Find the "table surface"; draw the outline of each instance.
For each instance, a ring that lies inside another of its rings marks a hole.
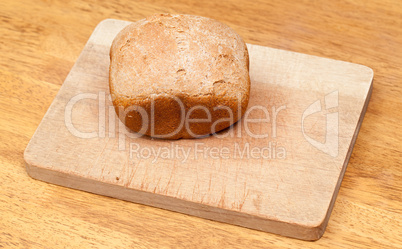
[[[8,0],[0,2],[0,52],[2,56],[0,65],[0,247],[68,248],[106,247],[110,248],[135,247],[146,248],[173,247],[200,248],[223,247],[256,248],[277,246],[318,248],[330,246],[343,247],[402,247],[402,127],[402,2],[385,0],[367,1],[362,0],[338,1],[268,1],[256,0],[249,4],[239,0],[221,1],[201,1],[195,0],[174,2],[159,0],[135,2],[126,0],[114,0],[102,3],[94,1],[49,1]],[[22,153],[96,25],[102,20],[108,18],[136,21],[154,13],[161,12],[194,14],[214,18],[231,26],[249,43],[358,63],[371,67],[375,72],[372,96],[325,234],[319,241],[308,242],[212,221],[57,186],[31,179],[26,172]]]

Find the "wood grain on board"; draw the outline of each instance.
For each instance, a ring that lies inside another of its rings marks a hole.
[[[216,247],[247,248],[277,247],[286,248],[371,247],[390,248],[401,247],[402,196],[401,192],[402,130],[400,124],[402,119],[401,104],[402,50],[402,6],[399,0],[349,1],[292,1],[282,0],[245,2],[238,0],[222,1],[148,1],[134,2],[125,0],[97,1],[47,1],[7,0],[0,2],[0,51],[2,56],[0,66],[0,246],[8,248],[76,248],[80,247],[113,248],[135,247],[148,248],[212,248]],[[135,21],[150,15],[163,12],[195,14],[217,19],[234,28],[248,43],[336,59],[366,65],[374,70],[375,74],[371,99],[326,230],[322,238],[314,242],[308,242],[259,231],[208,220],[62,187],[33,179],[27,175],[23,158],[23,152],[97,24],[107,18]]]
[[[197,139],[164,140],[133,136],[118,119],[113,108],[108,87],[109,49],[114,36],[130,22],[109,19],[101,22],[95,30],[30,142],[25,152],[28,173],[34,178],[64,186],[206,218],[311,241],[320,238],[325,230],[353,146],[368,103],[373,75],[373,71],[365,66],[249,44],[251,89],[248,111],[241,122],[215,136]]]

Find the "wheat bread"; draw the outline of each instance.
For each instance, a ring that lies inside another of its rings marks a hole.
[[[249,66],[249,59],[246,45],[240,36],[232,29],[224,24],[212,19],[198,16],[184,15],[157,14],[147,18],[128,25],[115,37],[110,50],[110,61],[109,84],[113,103],[120,120],[132,131],[154,137],[169,139],[192,138],[206,135],[219,131],[228,127],[239,120],[244,113],[248,105],[250,89]]]

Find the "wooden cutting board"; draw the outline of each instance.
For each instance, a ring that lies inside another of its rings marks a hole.
[[[116,116],[109,98],[108,81],[109,47],[116,34],[130,22],[107,19],[101,22],[96,28],[25,150],[24,156],[28,173],[31,177],[51,183],[214,220],[307,240],[315,240],[321,237],[326,227],[371,94],[373,73],[370,68],[360,65],[265,47],[248,44],[250,56],[250,73],[252,85],[248,116],[229,129],[215,136],[198,139],[166,140],[154,140],[147,137],[136,137],[125,129]]]

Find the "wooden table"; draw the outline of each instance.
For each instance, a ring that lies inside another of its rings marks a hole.
[[[72,1],[6,1],[0,2],[0,51],[2,56],[0,66],[0,247],[70,248],[105,247],[111,248],[134,247],[146,248],[165,247],[205,248],[218,247],[239,247],[256,248],[277,246],[294,247],[402,247],[402,128],[400,123],[402,119],[402,4],[399,0],[379,1],[265,1],[259,0],[248,3],[239,0],[223,1],[150,1],[136,2],[125,0],[114,0],[107,3]],[[371,67],[375,73],[372,97],[326,231],[323,237],[315,242],[307,242],[180,214],[61,187],[31,179],[25,171],[23,151],[94,28],[102,19],[111,18],[135,21],[156,12],[185,13],[205,16],[217,19],[231,26],[244,38],[246,42],[362,64]]]

